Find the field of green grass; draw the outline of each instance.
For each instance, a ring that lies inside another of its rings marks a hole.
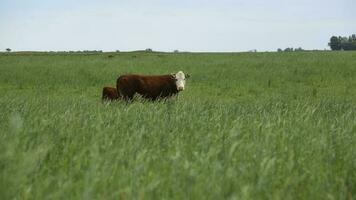
[[[113,58],[109,58],[107,53],[93,54],[0,53],[0,199],[251,199],[356,199],[356,52],[302,52],[280,53],[147,53],[115,53]],[[186,84],[186,90],[180,93],[178,97],[165,102],[144,102],[138,98],[132,103],[128,104],[121,102],[101,103],[101,91],[103,86],[114,85],[118,76],[125,73],[166,74],[181,70],[192,75]]]

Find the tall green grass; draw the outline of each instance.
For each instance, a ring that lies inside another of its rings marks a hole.
[[[356,52],[303,52],[299,53],[233,53],[209,54],[119,53],[109,59],[107,54],[0,54],[0,199],[352,199],[356,197]],[[101,103],[101,90],[104,85],[115,85],[116,77],[125,73],[162,74],[174,72],[182,70],[191,74],[184,91],[177,97],[165,102],[146,102],[140,99],[128,104],[123,102]]]

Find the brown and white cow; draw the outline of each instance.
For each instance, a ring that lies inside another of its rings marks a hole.
[[[132,100],[135,94],[140,94],[143,98],[151,100],[164,99],[172,96],[185,89],[185,82],[186,78],[190,78],[188,74],[186,75],[181,71],[173,74],[163,75],[150,75],[152,76],[145,75],[129,74],[120,76],[117,80],[117,90],[120,94],[124,100]]]
[[[111,101],[119,99],[119,95],[120,96],[118,93],[116,88],[112,87],[104,87],[103,89],[102,96],[102,100],[111,100]]]

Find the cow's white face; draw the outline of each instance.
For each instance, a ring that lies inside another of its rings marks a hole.
[[[185,82],[186,78],[189,78],[189,75],[185,75],[182,71],[180,71],[174,74],[171,75],[175,78],[177,90],[179,91],[183,91],[185,87]]]

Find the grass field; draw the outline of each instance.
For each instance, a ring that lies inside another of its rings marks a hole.
[[[356,199],[356,52],[244,53],[183,53],[173,54],[136,52],[114,54],[114,58],[108,58],[108,54],[62,54],[22,53],[0,54],[0,199],[313,199]],[[117,76],[125,73],[168,74],[180,70],[189,73],[191,77],[186,84],[186,90],[180,93],[178,98],[165,102],[145,102],[139,99],[130,104],[119,102],[103,104],[100,99],[102,86],[115,85]]]

